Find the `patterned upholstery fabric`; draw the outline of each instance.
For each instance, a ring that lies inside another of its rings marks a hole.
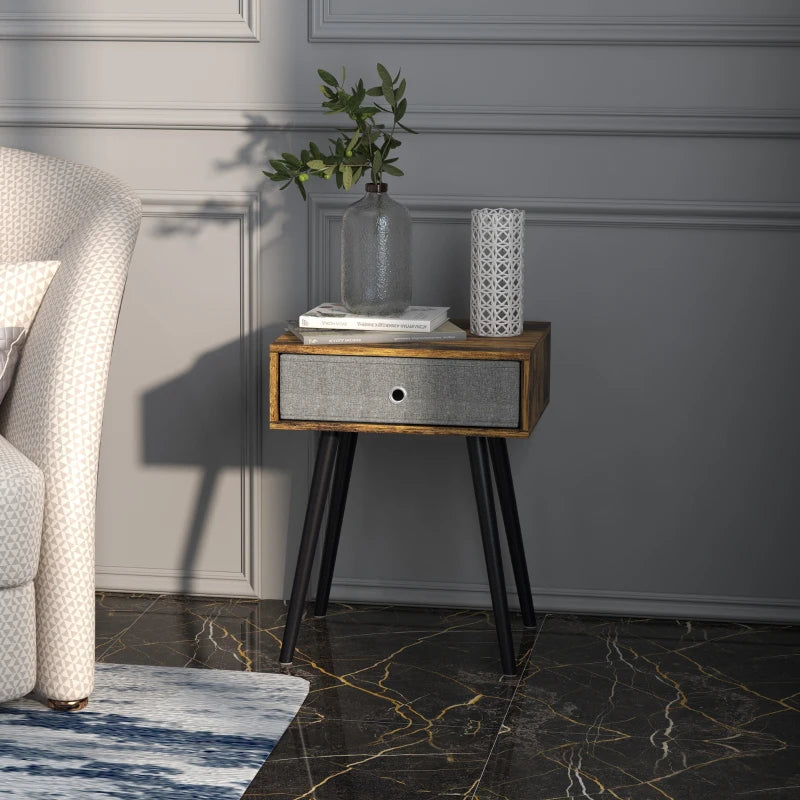
[[[59,264],[56,260],[43,262],[25,262],[17,264],[0,264],[0,402],[10,387],[25,335],[33,320],[45,293]]]
[[[12,387],[0,407],[0,433],[44,473],[45,495],[40,562],[36,583],[37,691],[48,698],[71,701],[90,695],[94,679],[94,534],[96,479],[103,406],[112,345],[128,265],[142,218],[139,201],[122,182],[96,169],[37,154],[0,147],[0,262],[54,259],[61,262],[28,335]],[[9,625],[0,612],[0,628]]]
[[[0,701],[18,697],[30,691],[35,684],[36,668],[34,580],[39,559],[45,487],[43,472],[0,436],[0,578]]]
[[[36,629],[34,583],[30,581],[23,585],[0,590],[0,701],[23,696],[33,689],[36,679]]]
[[[0,438],[0,540],[0,589],[22,585],[32,581],[36,574],[39,558],[45,489],[43,472],[1,436]],[[0,650],[4,649],[0,643]]]
[[[0,403],[11,385],[12,378],[14,374],[24,338],[25,328],[9,326],[10,327],[0,327]]]

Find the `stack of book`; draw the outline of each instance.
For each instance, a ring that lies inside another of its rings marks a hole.
[[[402,313],[389,316],[368,316],[351,314],[344,306],[331,303],[323,303],[301,315],[297,321],[292,320],[287,323],[287,329],[305,344],[321,345],[326,344],[358,344],[412,342],[465,339],[466,331],[448,321],[448,307],[411,306]]]

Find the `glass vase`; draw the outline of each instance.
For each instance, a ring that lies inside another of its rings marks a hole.
[[[386,183],[376,184],[366,184],[365,196],[345,210],[342,222],[341,243],[341,302],[352,313],[366,315],[391,315],[404,311],[411,303],[412,272],[411,267],[411,217],[405,207],[388,196]]]

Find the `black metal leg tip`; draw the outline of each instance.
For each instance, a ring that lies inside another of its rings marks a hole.
[[[527,623],[523,623],[523,627],[528,630],[533,630],[537,629],[538,625],[536,621],[533,622],[529,624]]]
[[[290,666],[294,665],[292,660],[288,661],[279,661],[279,665],[282,666]]]

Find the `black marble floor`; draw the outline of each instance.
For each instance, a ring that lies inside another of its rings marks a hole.
[[[303,708],[247,790],[243,800],[389,800],[412,797],[494,800],[547,800],[558,798],[618,798],[622,800],[800,800],[800,627],[555,616],[543,617],[538,633],[514,625],[521,677],[501,677],[492,618],[485,612],[332,604],[327,618],[304,620],[293,666],[282,670],[307,678],[312,688]],[[202,600],[160,596],[98,595],[97,661],[277,672],[285,606],[277,601]]]

